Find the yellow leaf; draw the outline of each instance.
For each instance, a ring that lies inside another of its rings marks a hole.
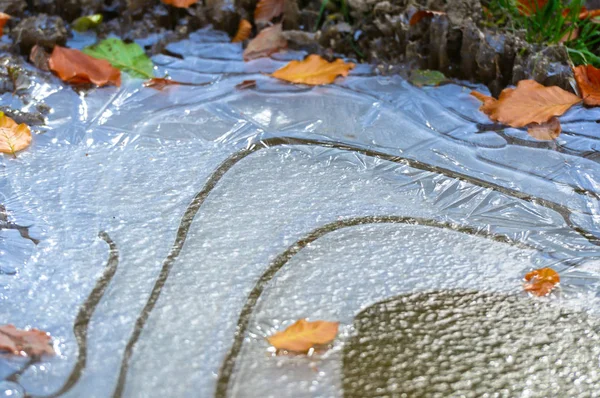
[[[4,115],[4,113],[0,112],[0,152],[11,154],[16,157],[16,152],[24,149],[30,145],[32,137],[29,127],[25,124],[18,124],[12,119]]]
[[[241,42],[249,38],[250,35],[252,30],[252,26],[250,22],[245,19],[241,19],[238,28],[236,35],[233,37],[232,42]]]
[[[277,349],[299,352],[305,352],[317,345],[322,345],[327,344],[334,340],[338,332],[339,322],[317,321],[311,322],[301,319],[283,331],[276,333],[268,338],[268,342]]]
[[[518,83],[517,88],[508,88],[503,90],[497,101],[492,101],[488,99],[484,99],[484,104],[480,109],[485,113],[493,120],[514,127],[523,127],[531,123],[536,123],[540,124],[548,121],[554,116],[560,116],[575,104],[582,102],[579,97],[556,86],[546,87],[532,80],[523,80]]]
[[[350,70],[354,68],[355,64],[351,63],[347,63],[340,59],[337,59],[333,62],[329,62],[317,55],[311,55],[302,61],[292,61],[282,68],[274,72],[271,76],[294,83],[298,83],[312,85],[330,84],[334,82],[337,76],[347,76]]]

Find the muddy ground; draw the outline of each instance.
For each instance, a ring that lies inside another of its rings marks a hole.
[[[316,25],[321,4],[320,0],[286,0],[283,24],[290,48],[300,48],[330,56],[340,54],[360,62],[376,63],[380,73],[391,73],[413,69],[433,69],[441,71],[448,76],[485,83],[495,95],[503,88],[524,78],[532,78],[545,85],[558,85],[573,92],[575,87],[565,48],[561,46],[542,47],[528,44],[519,33],[506,33],[482,24],[482,5],[480,0],[347,0],[349,11],[345,16],[340,3],[331,0],[318,29]],[[163,4],[158,0],[0,0],[0,10],[13,16],[4,31],[14,40],[12,44],[4,44],[3,50],[28,56],[33,44],[40,44],[49,50],[56,44],[64,44],[70,33],[69,24],[79,16],[100,13],[104,15],[105,21],[99,28],[100,37],[114,32],[126,41],[158,34],[158,38],[146,47],[149,55],[164,52],[166,43],[180,39],[197,29],[210,24],[234,36],[240,18],[251,20],[257,0],[203,0],[187,9],[179,9]],[[446,11],[447,15],[427,18],[412,27],[408,23],[410,16],[418,9]]]

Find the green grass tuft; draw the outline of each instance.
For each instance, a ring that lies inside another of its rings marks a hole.
[[[596,55],[600,46],[600,25],[587,18],[580,21],[579,16],[583,9],[585,0],[574,0],[570,2],[558,0],[549,0],[540,8],[532,11],[531,15],[523,15],[516,0],[490,0],[486,14],[488,26],[492,24],[514,31],[521,30],[525,32],[526,40],[531,43],[542,44],[551,44],[564,43],[571,58],[575,65],[584,64],[591,64],[600,68],[600,58]],[[538,2],[531,0],[532,6],[536,7]]]

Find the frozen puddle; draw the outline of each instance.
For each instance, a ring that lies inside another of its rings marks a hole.
[[[595,396],[600,377],[598,366],[600,220],[599,111],[574,108],[560,120],[565,130],[556,142],[534,141],[523,131],[490,125],[467,88],[456,84],[419,90],[398,77],[377,77],[364,65],[336,85],[312,88],[290,86],[263,75],[304,54],[291,52],[249,63],[241,62],[241,47],[220,33],[204,30],[168,49],[184,58],[155,56],[159,71],[195,85],[170,87],[161,92],[142,87],[140,81],[126,80],[121,88],[103,88],[82,96],[52,78],[33,86],[34,94],[53,108],[48,127],[16,161],[3,156],[0,171],[0,250],[0,322],[50,331],[60,354],[33,364],[22,358],[0,358],[0,390],[5,396],[126,397],[401,396],[475,396],[496,392],[501,396]],[[342,330],[331,351],[309,357],[272,357],[264,337],[300,318],[340,320]],[[527,271],[549,265],[561,272],[561,291],[552,299],[528,299],[522,292],[521,279]],[[235,85],[248,78],[258,80],[255,90],[235,90]]]

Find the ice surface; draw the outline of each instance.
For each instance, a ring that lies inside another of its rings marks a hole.
[[[15,158],[0,159],[0,322],[50,331],[59,355],[31,363],[19,358],[0,357],[0,391],[4,396],[133,397],[234,396],[238,397],[331,396],[366,394],[356,383],[361,366],[348,367],[358,336],[378,340],[369,323],[363,331],[356,323],[370,312],[377,323],[385,300],[419,306],[423,295],[479,291],[484,297],[509,297],[510,304],[499,324],[503,333],[519,332],[523,319],[510,320],[514,311],[534,305],[522,292],[521,278],[530,269],[549,266],[561,271],[561,292],[541,301],[553,311],[588,321],[596,334],[600,269],[600,174],[597,145],[600,135],[599,112],[574,108],[562,118],[565,132],[554,142],[533,141],[522,131],[493,125],[480,113],[467,85],[452,84],[419,90],[398,77],[375,76],[364,66],[334,85],[314,88],[287,85],[263,75],[304,54],[294,51],[244,64],[239,47],[221,33],[205,29],[168,48],[183,57],[155,56],[157,70],[192,85],[167,87],[163,92],[143,87],[139,80],[125,79],[122,86],[79,93],[50,76],[29,88],[34,98],[52,107],[47,126],[38,130],[31,148]],[[302,317],[341,321],[341,333],[330,352],[309,357],[272,357],[264,337]],[[598,371],[596,359],[580,370],[593,382]],[[565,351],[574,348],[568,334],[554,337]],[[236,90],[235,85],[250,78],[257,81],[256,89]],[[370,345],[367,354],[379,359],[386,345]],[[591,383],[580,382],[582,394],[593,397]],[[535,376],[544,381],[553,368],[547,366]],[[390,335],[396,329],[387,322],[380,327]],[[553,317],[531,317],[542,326]],[[516,373],[514,386],[527,384]],[[379,379],[365,376],[364,383],[376,384]],[[502,349],[486,353],[495,359]]]

